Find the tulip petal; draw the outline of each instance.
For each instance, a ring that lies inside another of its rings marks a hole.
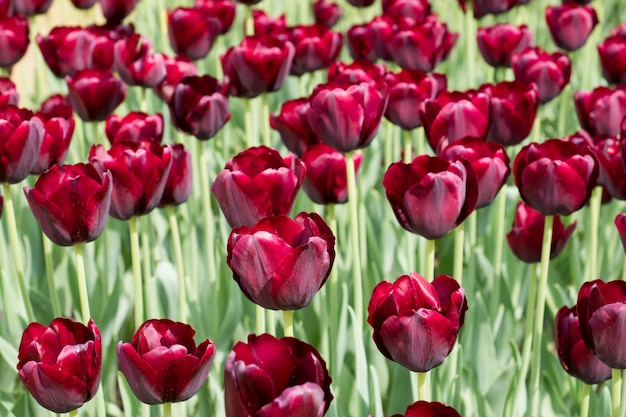
[[[128,343],[123,343],[120,341],[117,347],[117,353],[120,369],[126,378],[135,396],[141,401],[147,404],[162,404],[162,384],[156,370],[141,358],[132,345]]]
[[[260,409],[257,414],[258,417],[321,417],[324,413],[324,391],[316,384],[307,382],[301,385],[287,388],[273,401]]]
[[[594,312],[589,320],[589,326],[591,330],[594,341],[596,356],[603,362],[613,369],[626,369],[626,351],[624,347],[626,344],[626,304],[619,302],[602,306]]]

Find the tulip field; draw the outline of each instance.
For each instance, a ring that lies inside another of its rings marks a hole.
[[[625,417],[626,405],[626,239],[626,3],[618,0],[0,0],[0,417],[79,416],[102,417],[422,417]]]

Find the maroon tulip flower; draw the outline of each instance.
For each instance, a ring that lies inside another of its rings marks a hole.
[[[409,405],[404,415],[397,414],[391,417],[426,417],[424,416],[433,417],[462,417],[455,409],[440,402],[434,402],[418,401],[410,405]]]
[[[260,220],[273,214],[288,215],[293,205],[295,198],[304,178],[304,164],[291,154],[284,158],[276,150],[262,146],[244,150],[227,162],[225,169],[220,172],[211,187],[212,192],[216,198],[224,215],[231,227],[246,226],[251,227]]]
[[[519,144],[531,133],[539,104],[539,92],[534,84],[529,85],[518,81],[511,82],[501,82],[495,85],[489,84],[481,86],[479,91],[488,95],[490,99],[491,117],[491,123],[486,138],[488,140],[497,142],[504,146],[510,146]]]
[[[376,134],[387,105],[388,98],[386,86],[382,80],[377,82],[361,82],[357,84],[340,84],[330,83],[318,85],[314,90],[310,99],[309,123],[314,133],[318,135],[321,141],[342,152],[348,152],[368,146],[374,138]]]
[[[153,139],[160,143],[163,136],[163,118],[162,114],[158,113],[151,115],[141,112],[133,111],[122,117],[114,115],[107,117],[105,125],[105,133],[108,139],[111,144],[120,141],[140,142],[141,140],[146,138]]]
[[[214,137],[230,118],[230,110],[228,99],[228,84],[224,84],[209,75],[200,77],[194,76],[185,78],[176,85],[171,99],[170,106],[174,124],[180,130],[192,135],[201,140],[206,140]]]
[[[34,216],[40,225],[43,231],[52,242],[60,246],[71,246],[78,243],[90,242],[98,238],[103,231],[107,220],[111,202],[112,184],[111,174],[106,172],[101,175],[94,167],[88,164],[79,163],[75,165],[54,166],[42,174],[33,187],[24,187],[24,192]]]
[[[583,6],[573,3],[568,3],[556,6],[547,6],[545,13],[546,20],[553,40],[559,48],[569,51],[573,51],[578,49],[584,45],[592,31],[598,23],[598,18],[594,9],[590,6]]]
[[[171,149],[168,145],[164,147],[154,140],[150,139],[144,139],[140,142],[115,142],[107,152],[102,145],[95,145],[90,149],[89,161],[96,166],[100,172],[110,171],[113,179],[113,188],[109,215],[119,220],[127,220],[134,216],[146,215],[157,206],[161,199],[172,163]]]
[[[220,22],[220,34],[224,34],[228,32],[232,26],[235,17],[236,5],[232,0],[195,0],[194,7],[203,9],[205,13],[212,17],[217,18]]]
[[[133,11],[137,4],[138,4],[139,0],[100,0],[103,15],[109,24],[115,25],[120,23]]]
[[[55,318],[48,327],[36,322],[29,324],[22,335],[19,350],[17,369],[19,378],[39,404],[49,410],[58,413],[64,413],[77,409],[94,396],[99,386],[101,377],[102,351],[100,330],[91,319],[87,326],[64,318]]]
[[[251,6],[260,3],[261,0],[236,0],[238,3],[243,4],[247,6]]]
[[[434,73],[429,75],[418,70],[403,69],[397,73],[387,73],[384,78],[389,91],[389,100],[387,108],[385,112],[385,116],[389,121],[405,130],[411,130],[422,126],[421,119],[415,115],[415,109],[419,109],[421,105],[425,100],[434,99],[442,92],[446,90],[447,84],[447,79],[444,74]]]
[[[258,9],[253,9],[253,19],[254,35],[259,37],[261,36],[274,34],[281,37],[286,34],[287,25],[285,16],[284,14],[274,18],[270,16],[263,11]]]
[[[585,344],[581,337],[576,306],[572,307],[563,306],[557,313],[555,320],[555,343],[558,356],[561,363],[566,372],[588,384],[597,384],[611,378],[612,373],[611,368],[599,360]]]
[[[464,291],[454,279],[446,275],[438,275],[431,284],[419,274],[413,272],[408,275],[401,276],[393,283],[382,281],[374,289],[368,307],[368,322],[373,328],[373,339],[381,353],[389,359],[415,372],[426,372],[442,364],[454,346],[460,329],[463,324],[467,305]]]
[[[499,23],[492,26],[478,28],[477,33],[477,42],[479,50],[484,60],[493,67],[510,67],[512,56],[533,45],[533,36],[526,25],[517,26],[507,23]]]
[[[623,341],[626,335],[624,327],[626,311],[626,282],[618,280],[605,282],[599,279],[589,282],[585,282],[581,287],[578,294],[577,309],[581,336],[588,348],[592,349],[596,356],[604,363],[613,369],[626,369],[626,353],[623,348]]]
[[[625,252],[626,252],[626,214],[624,213],[619,213],[615,218],[614,222],[619,234],[621,242]]]
[[[327,81],[336,83],[337,84],[355,84],[360,82],[373,81],[375,82],[382,81],[387,71],[387,70],[384,64],[375,64],[366,60],[357,60],[348,64],[341,62],[336,62],[330,65],[327,76]]]
[[[167,103],[169,103],[173,94],[176,85],[185,77],[198,75],[198,71],[194,63],[184,56],[179,56],[172,58],[164,55],[165,59],[166,76],[159,85],[155,86],[154,90],[161,99]]]
[[[148,38],[143,37],[138,34],[133,34],[129,38],[117,41],[115,45],[114,54],[114,67],[120,77],[127,85],[137,85],[143,87],[153,87],[157,85],[165,78],[166,72],[165,64],[163,55],[158,53],[153,53],[152,46]]]
[[[426,136],[433,150],[437,151],[438,147],[444,147],[453,142],[467,136],[485,138],[489,130],[491,114],[489,96],[480,92],[471,91],[465,92],[452,91],[452,92],[444,91],[433,100],[427,100],[419,107],[419,116],[424,127]]]
[[[593,145],[593,150],[598,162],[599,170],[598,184],[604,187],[610,194],[614,198],[621,200],[626,200],[626,174],[621,153],[623,139],[622,141],[613,137],[606,137]]]
[[[161,199],[159,203],[159,207],[172,206],[180,205],[187,201],[192,191],[193,184],[191,154],[182,144],[174,144],[170,146],[172,157],[172,164]]]
[[[626,115],[625,115],[620,125],[620,138],[625,139],[626,137]]]
[[[47,98],[41,105],[39,112],[44,113],[50,116],[57,117],[62,117],[68,119],[73,117],[73,109],[69,101],[68,96],[59,94],[54,94]]]
[[[29,44],[29,26],[27,18],[19,15],[11,17],[0,18],[0,45],[3,45],[0,49],[0,68],[10,68],[24,56]]]
[[[473,13],[475,19],[479,19],[486,15],[491,14],[497,15],[505,13],[511,9],[515,6],[524,3],[520,0],[475,0],[472,2],[473,6]],[[465,2],[468,0],[459,0],[459,2],[464,12],[465,12]]]
[[[374,63],[380,59],[388,61],[392,59],[387,45],[397,29],[393,18],[385,15],[376,17],[369,22],[359,25],[352,26],[347,32],[347,44],[351,57],[355,60],[365,59]]]
[[[463,221],[475,209],[478,193],[477,179],[469,163],[459,161],[449,162],[441,158],[422,155],[417,157],[409,164],[398,162],[391,164],[384,175],[383,182],[387,198],[398,221],[404,229],[429,239],[437,239],[445,235]]]
[[[317,0],[312,3],[312,7],[315,23],[321,24],[329,28],[331,28],[335,26],[339,20],[343,16],[343,12],[338,4],[327,0]]]
[[[168,33],[170,44],[175,53],[179,54],[183,54],[192,60],[198,60],[204,58],[210,51],[216,38],[220,33],[222,25],[219,19],[207,11],[203,8],[184,8],[180,7],[168,12]]]
[[[432,72],[439,63],[447,58],[458,37],[458,33],[449,32],[446,24],[441,22],[435,17],[431,15],[422,22],[410,27],[398,30],[390,40],[388,44],[388,49],[392,57],[393,61],[403,68],[416,69],[426,72]]]
[[[626,30],[619,29],[613,30],[609,36],[601,43],[597,46],[603,77],[611,84],[626,84]]]
[[[279,310],[296,310],[306,307],[326,281],[332,268],[335,256],[335,238],[331,230],[320,216],[314,212],[310,214],[302,212],[292,219],[284,215],[271,216],[263,219],[251,227],[244,226],[234,228],[229,236],[227,262],[233,273],[233,277],[247,298],[266,309]]]
[[[524,147],[515,158],[513,170],[515,182],[524,201],[545,216],[550,215],[569,215],[583,206],[590,198],[592,189],[596,186],[599,170],[596,158],[591,151],[578,147],[574,144],[557,139],[551,139],[539,144],[532,143]]]
[[[538,89],[541,104],[548,102],[558,95],[569,81],[571,73],[571,61],[567,55],[559,52],[550,54],[542,50],[538,47],[526,49],[512,57],[511,64],[515,75],[515,79],[528,84],[535,83]]]
[[[147,404],[159,404],[184,401],[195,395],[207,379],[215,354],[215,344],[207,338],[197,346],[193,339],[195,332],[190,325],[165,319],[152,319],[143,323],[133,336],[131,343],[118,342],[117,352],[120,368],[135,396],[141,401]]]
[[[26,16],[33,16],[37,14],[45,14],[49,9],[52,3],[52,0],[13,0],[13,5],[15,13],[19,15]]]
[[[515,256],[524,262],[529,263],[538,263],[541,259],[541,254],[545,221],[545,217],[540,213],[520,200],[517,205],[514,219],[511,230],[506,236],[508,244]],[[575,221],[565,228],[559,216],[554,217],[552,236],[550,254],[550,258],[556,257],[565,247],[575,229],[577,222]]]
[[[573,96],[579,122],[582,128],[592,135],[617,135],[620,131],[620,124],[624,116],[626,116],[626,86],[618,86],[614,88],[602,87],[598,87],[591,91],[576,91]]]
[[[268,334],[248,335],[248,343],[238,342],[228,356],[224,374],[225,408],[227,417],[244,417],[257,416],[290,417],[294,416],[313,417],[323,416],[328,409],[333,398],[330,389],[331,380],[325,362],[313,346],[294,338],[286,337],[278,339]]]
[[[19,94],[14,83],[7,77],[0,77],[0,107],[2,107],[10,105],[17,106],[19,101]]]
[[[112,114],[116,107],[124,101],[127,89],[126,85],[119,79],[114,76],[110,70],[103,71],[93,70],[83,70],[76,73],[72,76],[66,78],[69,92],[69,98],[74,110],[83,121],[102,121]]]
[[[382,0],[382,6],[383,14],[394,17],[402,17],[412,19],[416,24],[426,19],[431,13],[431,6],[428,0]]]
[[[71,112],[69,117],[59,116],[53,113],[38,112],[34,115],[41,120],[43,124],[43,134],[42,143],[39,152],[39,157],[37,162],[30,172],[32,174],[40,174],[54,165],[59,165],[63,163],[68,153],[70,144],[75,126],[75,122]]]
[[[73,5],[77,8],[82,10],[86,10],[94,6],[95,4],[98,0],[71,0]]]
[[[32,111],[12,106],[0,107],[0,183],[16,184],[20,182],[27,177],[37,162],[44,134],[42,121],[33,115]]]
[[[346,168],[346,157],[344,153],[340,152],[325,144],[319,144],[308,147],[302,156],[302,160],[306,168],[303,188],[308,196],[314,203],[321,204],[341,204],[347,202],[348,198]],[[358,171],[364,154],[360,152],[353,155],[355,167],[355,171]]]
[[[333,32],[324,26],[315,24],[308,26],[298,26],[288,29],[289,39],[291,43],[295,46],[295,50],[292,64],[290,70],[290,74],[299,76],[305,73],[311,73],[327,67],[336,60],[341,51],[342,43],[342,34],[339,32]]]
[[[289,72],[296,48],[285,39],[272,35],[265,36],[251,36],[244,38],[240,45],[231,48],[221,57],[224,73],[230,80],[230,92],[233,96],[251,98],[256,97],[263,93],[277,91],[281,89]]]
[[[313,131],[309,122],[308,115],[310,108],[309,98],[301,98],[283,102],[279,114],[271,114],[269,122],[271,128],[279,132],[282,141],[289,151],[301,157],[308,147],[320,143],[319,139]]]

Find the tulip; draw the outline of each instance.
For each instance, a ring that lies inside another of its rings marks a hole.
[[[336,60],[341,50],[342,42],[342,34],[339,32],[333,32],[324,26],[318,24],[309,26],[298,26],[288,29],[289,41],[295,46],[295,50],[292,64],[290,70],[290,74],[299,76],[305,73],[311,73],[327,67]]]
[[[479,50],[484,60],[493,67],[510,67],[512,56],[533,45],[533,36],[526,25],[517,26],[507,23],[499,23],[492,26],[478,28],[476,37]]]
[[[77,8],[80,9],[85,10],[90,8],[93,7],[98,0],[71,0],[73,5]]]
[[[524,262],[529,263],[538,263],[541,259],[541,254],[545,221],[545,217],[540,213],[528,205],[521,201],[517,205],[514,220],[510,231],[506,236],[507,242],[514,255]],[[555,216],[553,226],[550,253],[550,258],[556,257],[565,247],[575,229],[577,223],[576,221],[565,227],[559,216]]]
[[[63,163],[68,153],[70,144],[75,126],[75,122],[73,116],[65,117],[43,112],[39,112],[34,115],[41,120],[43,124],[43,134],[42,143],[39,151],[38,160],[30,172],[32,174],[40,174],[54,165],[59,165]]]
[[[427,16],[430,15],[431,7],[427,0],[382,0],[382,6],[383,14],[386,15],[396,17],[403,17],[411,19],[415,22],[418,23],[426,19]]]
[[[571,73],[571,61],[567,55],[559,52],[550,54],[542,50],[538,47],[525,49],[511,58],[511,65],[515,75],[515,79],[528,84],[535,83],[539,92],[539,97],[542,104],[548,102],[558,95],[565,86],[569,82]]]
[[[286,40],[274,35],[260,36],[251,36],[244,38],[240,45],[230,48],[221,58],[224,74],[230,79],[230,92],[233,96],[252,98],[263,93],[277,91],[281,89],[289,72],[295,51],[294,46]]]
[[[384,175],[383,182],[387,198],[400,225],[405,229],[429,239],[437,239],[443,236],[463,221],[475,208],[478,194],[476,177],[469,163],[459,161],[449,162],[437,157],[431,157],[427,155],[422,155],[417,157],[409,164],[398,162],[391,164]]]
[[[91,319],[87,326],[64,318],[55,318],[48,327],[35,322],[28,325],[24,332],[20,343],[17,368],[19,378],[40,405],[55,413],[64,413],[77,409],[94,396],[99,386],[101,377],[102,351],[100,330]]]
[[[590,150],[582,149],[571,143],[556,139],[551,139],[540,144],[532,143],[524,147],[515,158],[513,170],[515,182],[522,198],[526,203],[545,216],[558,214],[563,215],[568,215],[579,209],[589,200],[591,193],[597,182],[599,169],[596,158]]]
[[[41,105],[39,112],[44,113],[50,116],[57,117],[61,117],[66,119],[73,118],[73,110],[69,100],[68,96],[59,94],[54,94],[46,99]]]
[[[172,58],[164,55],[165,59],[166,76],[159,85],[154,87],[154,91],[161,99],[167,103],[169,103],[173,94],[176,85],[185,77],[198,75],[197,69],[194,63],[184,56],[179,56]]]
[[[249,6],[260,3],[261,0],[235,0],[239,3]]]
[[[614,30],[606,39],[597,46],[603,77],[611,84],[626,84],[626,30]]]
[[[200,77],[194,76],[185,78],[176,85],[170,103],[173,122],[178,129],[192,135],[201,140],[206,140],[214,137],[230,118],[230,110],[228,99],[228,84],[220,82],[209,75]]]
[[[180,7],[168,12],[168,33],[170,44],[175,53],[184,55],[193,60],[199,60],[205,57],[211,49],[216,38],[220,33],[222,25],[219,19],[207,11],[203,8],[186,8]]]
[[[153,139],[143,139],[140,143],[130,142],[115,142],[107,152],[102,145],[94,145],[90,150],[89,161],[97,167],[100,172],[111,171],[113,187],[110,210],[110,215],[119,220],[127,220],[134,216],[145,215],[151,211],[157,206],[161,199],[172,163],[171,149],[167,146],[163,147]]]
[[[0,68],[10,68],[20,60],[24,55],[29,44],[29,24],[27,18],[19,16],[0,18],[0,45],[3,45],[0,49]]]
[[[604,187],[610,194],[614,198],[621,200],[626,200],[626,173],[622,159],[621,150],[623,140],[619,140],[612,137],[608,137],[597,142],[593,147],[594,153],[598,161],[599,171],[598,184]]]
[[[13,0],[0,0],[0,18],[8,17],[13,15],[14,14],[14,10]]]
[[[273,214],[288,215],[293,205],[295,198],[304,178],[304,165],[292,154],[284,158],[274,149],[261,146],[243,151],[228,161],[224,169],[219,173],[211,187],[212,192],[216,198],[224,215],[231,227],[246,226],[251,227],[260,220]]]
[[[327,81],[336,83],[337,84],[353,84],[361,82],[370,81],[378,82],[383,80],[387,70],[384,64],[375,64],[366,60],[357,60],[349,64],[346,64],[342,62],[336,62],[330,65],[327,76]]]
[[[367,7],[371,6],[374,2],[376,0],[347,0],[352,6],[360,8]]]
[[[285,35],[287,27],[285,15],[281,15],[275,18],[271,17],[261,10],[255,9],[253,12],[253,21],[254,35],[259,36],[274,34],[280,36]]]
[[[372,62],[376,62],[380,59],[388,61],[392,59],[387,46],[396,29],[393,17],[384,16],[378,16],[365,24],[352,26],[347,32],[347,44],[351,57],[355,60],[364,59]]]
[[[574,101],[579,122],[582,128],[592,135],[617,135],[620,131],[620,124],[623,118],[626,114],[626,86],[618,86],[614,88],[602,87],[598,87],[591,91],[578,91],[574,92]]]
[[[72,76],[66,78],[69,92],[69,98],[74,110],[83,121],[102,121],[106,119],[125,98],[127,89],[126,85],[119,79],[113,76],[110,70],[103,71],[93,70],[82,70],[77,72]]]
[[[190,325],[166,319],[152,319],[143,323],[133,336],[131,343],[118,342],[117,355],[121,371],[124,375],[132,391],[139,400],[147,404],[159,404],[184,401],[195,395],[207,379],[215,354],[215,345],[209,338],[196,345],[193,339],[195,332]]]
[[[112,184],[111,174],[107,172],[100,175],[94,167],[87,164],[80,163],[75,165],[53,166],[41,175],[33,187],[24,187],[24,192],[34,216],[40,225],[43,231],[52,242],[60,246],[71,246],[78,243],[90,242],[98,238],[103,231],[107,220],[111,202]]]
[[[545,11],[545,17],[553,40],[559,48],[569,51],[573,51],[582,47],[595,27],[598,23],[598,18],[594,9],[590,6],[581,6],[574,3],[568,3],[556,6],[548,6]]]
[[[576,306],[572,307],[563,306],[558,310],[555,320],[555,343],[558,356],[561,363],[566,372],[588,384],[597,384],[611,378],[612,373],[610,368],[598,359],[582,340]]]
[[[339,20],[343,16],[343,12],[338,4],[327,0],[316,0],[312,3],[312,7],[315,23],[321,24],[329,28],[331,28],[336,25]]]
[[[124,141],[139,142],[143,139],[149,138],[161,143],[163,136],[163,118],[162,114],[158,113],[151,115],[141,112],[133,111],[123,117],[115,115],[107,117],[105,123],[105,133],[110,143],[112,144],[119,141]]]
[[[102,12],[107,22],[113,25],[120,23],[131,13],[136,6],[140,0],[100,0]]]
[[[479,19],[488,14],[494,14],[494,15],[506,13],[508,11],[518,4],[522,4],[522,0],[473,0],[473,13],[475,19]],[[466,0],[459,0],[459,2],[464,12],[465,12],[465,4]]]
[[[330,389],[331,380],[325,362],[313,346],[294,338],[286,337],[278,339],[268,334],[248,335],[248,343],[238,342],[228,356],[224,373],[224,390],[226,417],[242,417],[261,416],[284,417],[298,416],[307,417],[319,417],[324,415],[328,409],[333,398]]]
[[[159,203],[159,207],[172,206],[176,206],[186,202],[191,194],[193,184],[191,154],[182,144],[174,144],[170,146],[172,157],[172,165],[166,183],[161,199]]]
[[[282,141],[289,151],[294,153],[300,157],[306,150],[310,146],[320,143],[319,139],[313,131],[309,122],[308,115],[310,108],[309,98],[301,98],[283,102],[279,114],[271,114],[269,122],[271,128],[279,132]]]
[[[37,162],[44,134],[43,130],[44,126],[40,118],[34,116],[31,111],[13,106],[0,107],[0,183],[16,184],[20,182],[27,177]]]
[[[232,26],[235,17],[236,5],[232,0],[196,0],[194,6],[194,7],[203,9],[204,12],[209,16],[217,18],[220,23],[220,34],[224,34],[228,32]]]
[[[302,160],[306,168],[303,188],[308,196],[314,203],[321,204],[341,204],[347,202],[348,198],[346,168],[346,157],[344,153],[340,152],[325,144],[319,144],[308,147],[302,155]],[[360,152],[354,154],[355,171],[358,171],[364,155]]]
[[[607,282],[598,279],[593,281],[584,283],[579,290],[577,304],[577,309],[581,336],[585,343],[601,361],[613,369],[626,369],[626,353],[623,348],[623,341],[626,335],[623,324],[626,313],[626,282],[619,280]]]
[[[13,0],[13,5],[15,13],[19,15],[26,16],[33,16],[37,14],[45,14],[48,10],[52,4],[52,0]]]
[[[395,415],[392,417],[422,417],[426,416],[431,417],[461,417],[459,413],[453,408],[442,403],[438,402],[417,401],[407,407],[404,415]]]
[[[325,143],[342,152],[348,152],[365,147],[370,144],[376,134],[387,105],[388,96],[386,86],[381,80],[377,82],[361,82],[357,84],[340,84],[330,83],[318,85],[313,91],[310,100],[309,122],[314,133]]]
[[[115,69],[124,82],[129,85],[137,85],[143,87],[153,87],[160,83],[165,77],[166,71],[163,54],[153,53],[152,46],[148,39],[138,34],[133,34],[129,38],[117,41],[114,50],[114,65]]]
[[[368,323],[373,327],[373,340],[382,354],[389,359],[415,372],[426,372],[442,364],[454,346],[460,329],[463,324],[465,313],[468,308],[463,288],[452,278],[446,275],[439,275],[430,283],[417,273],[413,272],[408,275],[401,276],[393,283],[382,281],[374,289],[368,307]]]
[[[625,252],[626,252],[626,214],[622,213],[619,213],[615,218],[614,223],[617,229]]]
[[[620,138],[625,139],[626,137],[626,115],[625,115],[620,125]]]
[[[2,107],[10,105],[17,106],[19,101],[19,94],[14,83],[10,79],[6,77],[0,77],[0,107]]]

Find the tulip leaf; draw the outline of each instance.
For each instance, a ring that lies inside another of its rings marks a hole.
[[[7,341],[4,337],[0,336],[0,354],[5,361],[10,367],[10,368],[15,370],[15,366],[18,360],[18,352],[13,345]]]
[[[367,361],[364,346],[362,326],[361,320],[358,320],[352,307],[348,305],[347,309],[351,318],[354,341],[354,351],[356,363],[355,378],[356,387],[361,399],[366,407],[368,408],[370,404],[369,396],[368,377],[367,378],[368,370]]]
[[[342,292],[342,300],[341,305],[337,338],[336,355],[337,360],[334,363],[334,367],[332,375],[336,378],[340,378],[347,349],[347,337],[348,333],[347,328],[347,316],[348,294],[347,284],[343,282],[341,286]]]

